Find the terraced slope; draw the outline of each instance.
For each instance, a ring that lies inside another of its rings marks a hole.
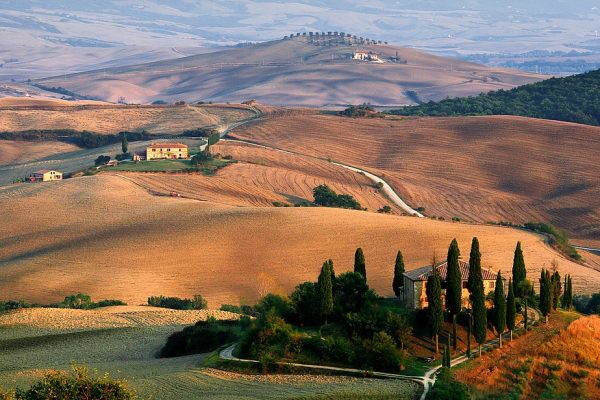
[[[315,113],[312,117],[291,115],[272,116],[235,130],[232,136],[324,158],[329,158],[362,167],[385,177],[413,207],[423,206],[429,216],[457,217],[473,221],[509,221],[520,223],[532,220],[549,221],[567,230],[582,243],[589,239],[591,243],[600,239],[600,164],[594,161],[600,153],[600,128],[559,122],[513,117],[410,118],[397,120],[385,119],[353,119]]]
[[[196,293],[206,296],[212,308],[224,303],[252,302],[269,291],[288,293],[300,282],[315,279],[323,261],[332,257],[337,274],[352,269],[354,251],[359,245],[365,250],[369,283],[382,295],[390,295],[394,256],[399,248],[403,250],[408,270],[428,264],[435,250],[438,257],[446,253],[448,244],[455,236],[466,254],[472,236],[479,236],[483,254],[483,265],[509,272],[512,265],[513,249],[518,239],[522,241],[529,274],[535,278],[543,266],[548,267],[555,258],[562,273],[572,273],[578,293],[600,290],[600,273],[563,259],[536,236],[526,232],[498,227],[471,225],[379,214],[369,212],[319,208],[234,207],[188,199],[151,196],[146,190],[127,179],[116,176],[101,175],[36,185],[14,185],[0,189],[0,208],[3,217],[12,223],[0,225],[0,291],[4,297],[41,302],[59,301],[68,293],[84,292],[97,299],[108,298],[122,299],[129,304],[141,304],[151,295],[191,296]]]

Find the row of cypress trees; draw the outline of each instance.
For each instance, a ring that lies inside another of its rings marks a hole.
[[[540,299],[539,303],[540,311],[544,317],[547,324],[549,314],[560,306],[565,309],[571,309],[573,304],[572,279],[570,275],[565,275],[564,280],[564,287],[561,283],[561,278],[559,272],[555,269],[553,273],[546,269],[542,269],[539,280],[540,286]]]

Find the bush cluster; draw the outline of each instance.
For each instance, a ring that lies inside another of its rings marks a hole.
[[[207,309],[208,307],[207,301],[200,295],[196,294],[192,299],[188,299],[184,298],[159,296],[152,296],[148,298],[148,305],[158,307],[181,310],[198,310]]]
[[[317,205],[327,207],[334,207],[352,209],[361,210],[362,208],[360,204],[353,196],[346,194],[338,194],[327,185],[323,184],[313,188],[314,204]]]
[[[212,351],[225,344],[233,342],[239,339],[240,335],[240,330],[238,321],[218,321],[210,317],[207,321],[199,321],[195,325],[187,327],[180,331],[176,332],[169,336],[166,343],[160,352],[160,357],[175,357]]]

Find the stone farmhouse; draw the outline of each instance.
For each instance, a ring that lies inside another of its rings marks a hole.
[[[188,146],[184,144],[180,143],[160,142],[162,143],[158,143],[152,144],[146,148],[146,160],[163,159],[187,159],[189,155],[188,150]]]
[[[40,170],[32,173],[29,178],[31,182],[36,182],[57,181],[63,179],[63,173],[58,171],[52,170]]]
[[[400,297],[405,303],[407,307],[414,309],[420,309],[428,306],[426,294],[426,284],[428,277],[432,275],[433,271],[432,266],[430,265],[409,271],[403,274],[403,278],[404,285],[401,289]],[[459,264],[462,280],[462,299],[463,307],[470,307],[469,296],[469,292],[467,288],[467,283],[469,275],[469,264],[459,259]],[[484,287],[484,292],[486,296],[491,292],[495,290],[496,274],[491,270],[482,268],[482,272]],[[435,267],[440,275],[442,283],[442,298],[445,305],[445,284],[448,264],[446,260],[445,262],[437,263]]]

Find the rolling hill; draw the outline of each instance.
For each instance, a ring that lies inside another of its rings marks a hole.
[[[396,105],[413,104],[418,100],[439,100],[447,97],[474,95],[496,89],[506,89],[540,80],[545,77],[516,71],[486,67],[453,59],[438,57],[415,50],[384,44],[362,43],[360,39],[355,39],[332,35],[302,36],[250,45],[172,60],[58,76],[33,82],[44,87],[60,87],[81,95],[115,102],[122,97],[130,103],[147,103],[158,100],[174,101],[179,100],[192,101],[205,100],[238,102],[251,99],[270,104],[321,106],[368,102],[380,105]],[[352,60],[352,53],[358,50],[375,52],[386,62],[382,63]]]
[[[484,266],[509,272],[512,266],[513,251],[517,240],[522,241],[530,277],[536,277],[543,266],[548,266],[556,259],[561,273],[572,273],[577,293],[588,293],[600,289],[600,273],[562,258],[536,235],[508,228],[454,223],[357,211],[321,208],[238,207],[189,199],[152,196],[143,187],[125,178],[112,175],[98,175],[67,180],[53,184],[13,185],[0,188],[0,209],[11,218],[11,224],[1,224],[0,289],[3,297],[45,302],[61,300],[67,294],[81,291],[99,299],[112,298],[121,299],[132,305],[144,303],[149,295],[189,296],[200,292],[213,308],[222,303],[251,303],[268,292],[289,293],[299,282],[315,279],[323,261],[332,257],[337,274],[352,269],[354,251],[359,245],[365,250],[369,282],[381,295],[390,295],[394,259],[397,249],[403,250],[408,270],[428,264],[434,252],[444,255],[451,240],[457,238],[465,254],[473,236],[480,238]]]
[[[547,221],[567,230],[582,243],[594,244],[600,238],[600,164],[592,162],[600,152],[600,128],[568,123],[507,116],[485,117],[417,118],[392,119],[388,118],[356,119],[314,113],[313,117],[293,114],[270,116],[236,129],[231,136],[326,159],[330,159],[361,167],[387,179],[412,207],[425,207],[426,215],[449,218],[456,216],[468,221],[487,222],[509,221],[516,223],[531,221]]]

